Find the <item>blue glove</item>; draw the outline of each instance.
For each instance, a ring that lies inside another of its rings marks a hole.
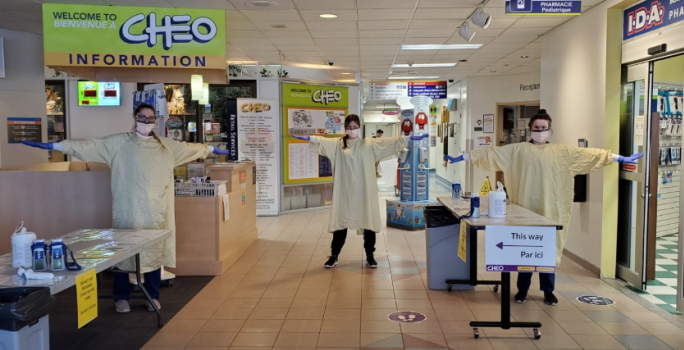
[[[637,153],[628,157],[620,156],[618,160],[619,163],[636,164],[638,163],[637,160],[642,157],[643,157],[643,153]]]
[[[461,155],[457,157],[452,157],[446,154],[445,159],[449,161],[449,163],[453,163],[460,162],[464,160],[463,155]]]
[[[22,141],[22,144],[33,147],[38,148],[49,150],[52,150],[53,148],[53,143],[43,143],[26,141]]]
[[[306,141],[310,141],[310,136],[308,135],[291,135],[294,137],[298,139]]]
[[[215,147],[213,151],[213,154],[220,155],[229,155],[230,153],[230,151],[228,150],[222,150]]]
[[[415,136],[417,135],[412,135],[410,136],[410,140],[414,141],[418,141],[428,137],[430,135],[426,134],[421,134],[423,135]]]

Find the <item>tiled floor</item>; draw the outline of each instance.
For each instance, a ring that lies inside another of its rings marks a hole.
[[[145,350],[234,349],[548,349],[684,349],[684,331],[613,287],[565,259],[556,278],[559,305],[554,307],[543,304],[540,292],[533,292],[527,304],[512,304],[512,319],[520,321],[542,321],[542,339],[534,340],[530,330],[482,329],[480,339],[474,339],[468,323],[473,320],[497,320],[500,315],[499,295],[486,286],[478,286],[475,291],[434,291],[426,288],[426,255],[423,231],[408,232],[387,228],[378,236],[377,251],[378,269],[372,270],[363,267],[362,237],[350,234],[336,269],[324,269],[323,264],[329,254],[331,236],[327,231],[329,210],[258,219],[260,238],[235,265],[223,275],[216,278],[145,346]],[[424,313],[428,319],[418,324],[399,324],[388,320],[388,314],[396,311],[410,311]],[[594,294],[612,298],[617,303],[611,306],[595,306],[579,303],[574,298],[584,294]],[[495,279],[499,275],[481,271],[482,278]],[[381,199],[394,197],[390,192],[381,193]],[[536,277],[532,288],[539,287]]]
[[[655,304],[673,314],[682,314],[676,308],[677,282],[678,244],[678,235],[669,235],[657,239],[656,246],[656,280],[648,282],[646,293],[639,295],[643,298]]]

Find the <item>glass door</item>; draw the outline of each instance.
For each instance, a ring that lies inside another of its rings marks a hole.
[[[617,276],[630,283],[638,290],[645,290],[647,281],[646,268],[646,249],[647,243],[645,239],[651,223],[649,219],[649,207],[654,205],[655,197],[651,194],[652,180],[648,165],[652,160],[654,152],[658,152],[658,147],[651,151],[651,140],[652,130],[658,131],[657,125],[651,121],[648,104],[650,100],[645,96],[650,96],[650,78],[652,71],[648,62],[636,65],[623,67],[623,81],[621,95],[620,154],[630,154],[642,152],[646,155],[638,165],[622,165],[620,170],[619,183],[619,206],[617,264]]]

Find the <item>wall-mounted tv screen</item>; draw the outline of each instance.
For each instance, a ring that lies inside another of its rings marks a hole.
[[[121,106],[121,99],[120,82],[104,82],[82,81],[78,81],[78,96],[79,106]]]

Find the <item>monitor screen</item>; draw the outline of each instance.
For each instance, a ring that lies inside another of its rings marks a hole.
[[[121,97],[120,82],[104,82],[82,81],[78,81],[78,96],[79,106],[121,106]]]

